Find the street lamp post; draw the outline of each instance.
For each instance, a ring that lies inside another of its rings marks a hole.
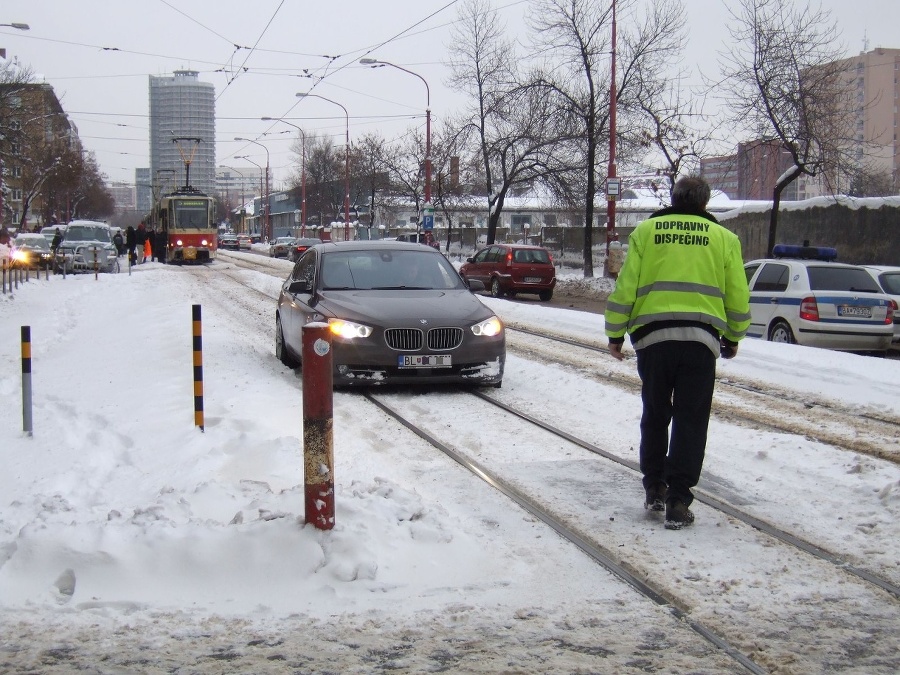
[[[611,277],[609,259],[610,253],[610,243],[616,236],[615,229],[616,199],[619,191],[616,176],[616,0],[612,0],[611,49],[610,114],[609,164],[608,169],[607,196],[607,208],[608,214],[606,245],[606,260],[604,276]]]
[[[13,22],[15,23],[4,23],[0,24],[0,27],[9,27],[25,31],[30,30],[30,25],[23,23],[19,23]]]
[[[344,241],[349,240],[349,202],[350,198],[349,179],[349,155],[350,151],[349,132],[349,114],[345,106],[333,100],[319,95],[307,93],[297,93],[296,96],[300,98],[308,98],[315,97],[332,103],[339,106],[345,112],[345,197],[344,201],[345,215],[345,224]]]
[[[244,141],[256,144],[263,148],[266,152],[267,160],[265,170],[265,177],[266,183],[265,188],[264,221],[264,231],[263,235],[266,239],[271,238],[270,221],[269,190],[269,166],[270,168],[269,152],[265,145],[257,141],[247,138],[235,137],[234,141]]]
[[[263,117],[260,120],[267,121],[279,121],[295,128],[300,132],[302,141],[301,156],[301,237],[305,237],[306,217],[306,185],[305,162],[305,142],[306,138],[304,130],[301,127],[281,118]]]
[[[424,77],[412,71],[392,63],[369,58],[363,58],[358,62],[363,65],[368,65],[374,68],[386,66],[390,66],[412,75],[418,78],[425,84],[426,90],[426,145],[425,168],[425,176],[424,199],[426,204],[426,208],[430,208],[431,198],[431,175],[432,171],[431,160],[431,122],[430,99],[430,89],[428,84]]]
[[[260,170],[260,198],[262,203],[263,197],[263,167],[257,163],[248,156],[244,155],[245,156],[234,156],[235,159],[244,159],[253,164]],[[269,174],[266,174],[267,179]]]

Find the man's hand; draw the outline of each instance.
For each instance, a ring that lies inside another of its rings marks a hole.
[[[723,359],[730,359],[736,356],[738,349],[738,344],[729,341],[724,338],[720,340],[721,347],[720,354]]]
[[[625,359],[625,355],[622,351],[623,343],[614,343],[610,342],[608,346],[609,348],[610,355],[614,357],[615,359],[620,361]]]

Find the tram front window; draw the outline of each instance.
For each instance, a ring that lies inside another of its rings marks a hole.
[[[176,210],[176,224],[179,229],[204,229],[208,227],[207,217],[207,213],[205,209],[189,208],[181,208]]]

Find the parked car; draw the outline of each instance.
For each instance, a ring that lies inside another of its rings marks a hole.
[[[293,237],[279,237],[269,243],[269,256],[277,258],[287,258],[291,248],[295,240]]]
[[[298,238],[300,239],[295,239],[288,253],[288,259],[295,263],[303,254],[310,247],[321,243],[321,240],[314,238]]]
[[[222,235],[218,238],[218,248],[224,250],[238,250],[239,248],[238,239],[236,235],[230,234]]]
[[[59,224],[55,225],[52,225],[41,228],[40,233],[43,236],[51,243],[58,229],[62,236],[63,234],[64,236],[67,225],[63,224]]]
[[[252,242],[250,236],[245,234],[239,234],[237,236],[238,250],[250,250]]]
[[[13,258],[16,264],[32,269],[49,269],[52,265],[53,256],[50,246],[52,241],[39,233],[18,233],[13,241]]]
[[[83,220],[69,222],[57,252],[54,264],[57,270],[69,272],[82,271],[86,272],[95,271],[114,273],[119,272],[118,252],[111,238],[110,226],[102,222]]]
[[[894,316],[893,320],[894,324],[894,331],[893,342],[896,347],[900,341],[900,299],[900,267],[882,266],[875,266],[865,265],[864,267],[875,279],[882,291],[890,297],[893,303]]]
[[[276,307],[275,353],[290,368],[300,364],[302,357],[302,329],[310,322],[327,322],[332,334],[333,381],[335,386],[367,386],[399,384],[463,383],[478,386],[501,387],[506,355],[504,327],[499,319],[471,290],[483,290],[483,285],[474,281],[470,290],[445,256],[429,247],[393,241],[355,241],[317,244],[304,253],[283,284]]]
[[[410,242],[423,244],[439,249],[440,245],[431,231],[422,231],[424,232],[401,234],[396,237],[396,241]]]
[[[779,342],[848,351],[871,352],[885,352],[890,346],[893,333],[893,308],[891,299],[884,294],[870,274],[860,266],[837,263],[834,249],[780,245],[775,247],[776,258],[755,260],[744,265],[750,290],[751,323],[747,336]]]
[[[518,293],[536,293],[542,301],[550,301],[556,282],[556,274],[551,255],[547,249],[538,246],[515,244],[494,244],[479,251],[460,267],[460,274],[464,279],[482,281],[494,297],[514,296]]]
[[[248,235],[250,240],[251,244],[261,243],[262,241],[262,235],[258,233],[252,233]]]

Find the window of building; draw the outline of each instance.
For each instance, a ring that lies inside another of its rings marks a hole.
[[[13,201],[21,201],[22,199],[22,190],[20,189],[15,189],[11,190],[11,197]]]

